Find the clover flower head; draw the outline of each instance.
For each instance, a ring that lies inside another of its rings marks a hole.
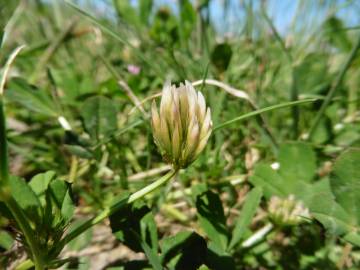
[[[159,112],[155,100],[152,105],[152,127],[154,140],[164,160],[168,163],[172,164],[175,169],[185,168],[194,161],[205,147],[211,133],[212,127],[212,123],[210,109],[206,107],[205,99],[200,91],[196,91],[192,85],[186,80],[185,85],[181,83],[178,87],[167,82],[163,88]]]
[[[302,202],[295,199],[294,195],[290,195],[286,198],[282,198],[275,196],[271,197],[269,204],[268,210],[270,219],[275,223],[279,225],[295,225],[299,224],[303,222],[310,217],[309,209],[305,207]]]

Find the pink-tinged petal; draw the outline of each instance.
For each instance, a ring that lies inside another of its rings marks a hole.
[[[140,73],[141,69],[141,67],[134,65],[131,64],[127,66],[127,68],[128,72],[132,74],[137,75]]]

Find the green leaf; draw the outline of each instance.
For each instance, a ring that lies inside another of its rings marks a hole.
[[[138,238],[134,233],[140,235],[141,239],[146,241],[148,245],[153,248],[157,248],[157,243],[154,243],[158,237],[154,235],[154,221],[150,221],[153,217],[151,212],[149,208],[145,205],[139,204],[129,206],[121,209],[117,211],[112,215],[110,217],[110,224],[112,231],[116,238],[122,242],[130,248],[137,252],[142,251],[142,248]],[[151,217],[147,216],[151,214]],[[149,224],[149,220],[151,224]]]
[[[48,186],[50,183],[54,178],[56,174],[54,171],[46,171],[48,172],[38,174],[36,175],[30,180],[29,185],[38,197],[44,194],[48,187]]]
[[[193,233],[189,231],[182,231],[173,236],[168,237],[164,238],[161,242],[162,258],[163,261],[165,262],[169,261],[169,257],[173,257],[174,256],[174,249],[179,249],[179,248]]]
[[[110,224],[112,231],[116,238],[132,249],[137,252],[144,251],[153,269],[162,269],[161,262],[158,256],[158,242],[157,229],[153,214],[149,208],[145,205],[140,203],[128,206],[119,210],[110,216]]]
[[[158,270],[163,270],[160,259],[157,253],[157,250],[153,250],[147,243],[144,239],[142,239],[140,235],[135,231],[131,229],[131,230],[134,235],[138,240],[142,248],[148,259],[150,264],[152,265],[153,269]]]
[[[60,211],[61,209],[61,214],[65,221],[69,221],[71,218],[74,212],[75,208],[72,201],[70,194],[70,191],[69,184],[62,180],[60,180],[56,179],[50,183],[50,189],[49,191],[54,202],[56,206]]]
[[[336,160],[331,178],[330,179],[331,188],[335,196],[336,201],[344,208],[351,217],[352,222],[350,223],[360,225],[360,150],[349,150],[344,153]]]
[[[67,144],[63,146],[67,149],[71,154],[84,159],[92,159],[94,156],[92,152],[91,152],[87,149],[79,145],[73,145]]]
[[[251,223],[252,219],[256,212],[261,200],[262,194],[262,189],[259,187],[257,187],[247,194],[246,200],[239,216],[236,222],[235,229],[234,227],[232,238],[229,245],[229,249],[231,249],[243,239],[245,231],[246,231],[248,227]]]
[[[308,184],[310,184],[315,176],[316,170],[316,159],[315,154],[311,148],[311,147],[302,143],[288,143],[280,147],[278,160],[280,165],[280,170],[273,170],[269,164],[259,163],[255,168],[254,174],[249,181],[255,185],[263,188],[265,196],[269,198],[272,196],[286,197],[291,194],[297,195],[298,199],[308,195]]]
[[[218,270],[226,269],[227,270],[235,270],[235,263],[233,258],[230,254],[225,251],[221,250],[214,242],[210,242],[208,246],[206,261],[206,265],[211,269]]]
[[[64,197],[61,207],[61,214],[65,221],[70,221],[70,220],[72,217],[75,210],[75,207],[71,198],[70,194],[70,190],[68,189]]]
[[[56,106],[48,94],[42,90],[38,89],[34,86],[30,85],[27,81],[21,78],[17,77],[11,79],[8,83],[8,88],[5,92],[6,97],[12,101],[19,103],[31,111],[43,114],[47,116],[56,117],[58,116],[58,111],[54,108],[58,108]]]
[[[1,230],[0,231],[0,248],[2,248],[6,250],[10,249],[14,242],[14,240],[8,232]]]
[[[162,255],[161,254],[162,263],[165,267],[165,265],[170,269],[197,269],[201,264],[205,263],[206,259],[207,247],[206,242],[201,236],[194,232],[186,231],[181,232],[173,236],[162,239],[161,245]],[[196,251],[196,256],[194,256],[194,251]]]
[[[38,221],[42,214],[42,210],[41,204],[35,193],[25,181],[17,177],[11,176],[10,183],[11,191],[15,200],[26,215],[30,220]]]
[[[141,234],[145,240],[146,239],[150,244],[150,246],[155,253],[156,254],[157,254],[159,246],[158,245],[158,235],[157,228],[153,213],[151,211],[148,213],[141,219],[140,224]]]
[[[331,233],[337,235],[341,235],[353,229],[350,224],[350,217],[343,208],[334,201],[335,200],[330,198],[325,194],[319,193],[314,196],[310,206],[311,214]]]
[[[89,245],[92,239],[93,235],[93,230],[94,229],[90,228],[68,243],[67,246],[70,250],[78,251],[83,249]],[[68,233],[69,231],[69,233],[77,228],[86,221],[83,219],[78,219],[71,224]]]
[[[345,152],[339,156],[334,165],[334,169],[331,176],[330,181],[331,189],[336,199],[334,200],[320,194],[315,198],[315,202],[312,203],[314,215],[330,232],[336,235],[344,235],[344,239],[356,245],[359,245],[360,235],[359,236],[360,226],[360,174],[359,170],[360,158],[360,150],[353,149]]]
[[[205,232],[208,237],[222,250],[226,250],[227,245],[228,241],[228,230],[226,226],[226,221],[221,201],[218,195],[211,191],[207,191],[197,196],[196,201],[197,214],[201,227]]]
[[[42,207],[45,209],[46,203],[46,192],[50,183],[54,178],[55,176],[55,172],[53,171],[47,171],[49,172],[41,173],[36,175],[30,180],[29,185],[36,195],[41,203]]]
[[[343,236],[344,239],[356,245],[360,243],[360,237],[359,233],[360,228],[359,223],[359,213],[360,209],[359,205],[360,193],[360,176],[358,168],[358,165],[360,161],[360,150],[348,150],[339,156],[334,165],[334,169],[331,176],[330,181],[319,181],[323,183],[323,187],[315,186],[319,189],[313,189],[312,196],[309,202],[311,212],[314,217],[321,222],[328,231],[333,234]]]
[[[359,233],[351,232],[349,233],[344,236],[344,240],[345,240],[351,243],[352,244],[357,246],[360,247],[360,237]]]
[[[291,193],[290,187],[286,185],[286,181],[276,172],[278,171],[273,170],[269,164],[260,163],[255,166],[254,174],[250,178],[250,182],[257,187],[261,187],[264,191],[264,195],[268,198],[272,196],[286,197],[287,194]]]
[[[61,180],[55,179],[57,180],[52,181],[50,185],[51,196],[54,200],[54,201],[57,206],[60,210],[64,199],[67,192],[67,187],[65,182]]]
[[[311,182],[315,176],[316,170],[316,159],[315,154],[311,147],[303,143],[290,143],[282,145],[280,148],[278,160],[280,164],[280,168],[279,173],[287,181],[295,182],[298,181]]]
[[[112,101],[108,98],[101,96],[97,96],[86,99],[82,112],[82,116],[84,120],[85,128],[92,138],[98,141],[103,138],[110,136],[117,128],[117,111],[115,106]]]

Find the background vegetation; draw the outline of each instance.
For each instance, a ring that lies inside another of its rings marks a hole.
[[[222,128],[213,133],[205,150],[193,165],[176,176],[176,180],[132,206],[116,213],[110,219],[96,226],[68,244],[59,257],[71,259],[62,267],[69,269],[200,269],[360,269],[360,204],[359,159],[360,133],[359,91],[360,81],[360,15],[358,1],[297,1],[291,19],[284,7],[276,9],[276,1],[169,1],[168,6],[153,0],[75,1],[12,1],[0,1],[1,27],[6,26],[0,58],[2,68],[16,46],[25,45],[12,66],[5,89],[5,103],[11,174],[22,178],[30,184],[41,204],[45,205],[47,188],[40,189],[41,183],[56,181],[67,193],[61,197],[61,221],[33,213],[29,192],[15,187],[17,201],[23,196],[28,218],[33,220],[48,256],[55,264],[56,244],[68,228],[67,222],[77,223],[107,207],[114,199],[139,189],[170,169],[162,160],[153,141],[149,119],[151,96],[158,94],[167,78],[174,83],[212,79],[197,86],[202,91],[211,110],[215,127],[229,120],[257,109],[285,102],[316,98],[315,102],[271,111]],[[16,267],[21,262],[28,247],[15,243],[23,241],[12,219],[0,207],[0,267]],[[268,209],[272,196],[284,199],[292,196],[310,210],[311,217],[292,223],[282,213],[279,218]],[[272,20],[273,14],[285,20]],[[67,200],[75,202],[76,210]],[[213,6],[222,8],[220,13]]]

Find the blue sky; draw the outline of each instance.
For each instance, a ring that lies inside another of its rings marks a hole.
[[[324,0],[267,0],[267,12],[274,21],[275,26],[281,33],[285,33],[289,28],[293,17],[298,9],[298,5],[309,5],[313,8],[308,8],[307,11],[312,10],[306,14],[299,14],[298,17],[297,23],[300,23],[305,20],[312,20],[320,22],[327,15],[323,12],[317,7],[321,5],[332,5],[340,7],[336,14],[339,17],[344,20],[347,26],[360,26],[360,0],[355,0],[351,1],[339,0],[328,1]],[[226,16],[228,22],[224,21],[224,0],[210,0],[210,10],[212,21],[216,23],[217,28],[221,33],[228,29],[236,32],[236,28],[241,24],[241,20],[244,16],[244,6],[241,5],[241,2],[252,2],[255,9],[260,6],[261,0],[248,1],[232,0],[227,1],[230,7]],[[156,7],[164,5],[171,7],[176,13],[178,0],[155,0]],[[142,0],[133,0],[134,3]]]
[[[336,15],[344,21],[346,26],[351,27],[360,25],[360,0],[267,0],[267,13],[272,18],[276,28],[280,33],[285,34],[289,31],[293,31],[290,28],[293,18],[300,6],[306,6],[306,14],[297,13],[297,19],[294,25],[307,24],[310,29],[315,24],[321,23],[327,15],[325,12],[329,10],[328,8],[320,8],[325,6],[334,8],[337,7],[336,11]],[[261,0],[210,0],[210,9],[211,19],[220,34],[227,32],[238,33],[244,24],[245,12],[244,6],[240,3],[252,3],[253,7],[258,10]],[[179,0],[154,0],[155,9],[165,5],[177,13]],[[109,6],[111,6],[112,0],[94,0],[91,2],[96,3],[99,11],[105,9],[109,13]],[[224,4],[226,1],[229,5],[228,12],[225,14]],[[134,6],[141,0],[130,0]],[[92,0],[80,0],[80,2],[87,2]],[[193,2],[196,0],[189,0]]]

